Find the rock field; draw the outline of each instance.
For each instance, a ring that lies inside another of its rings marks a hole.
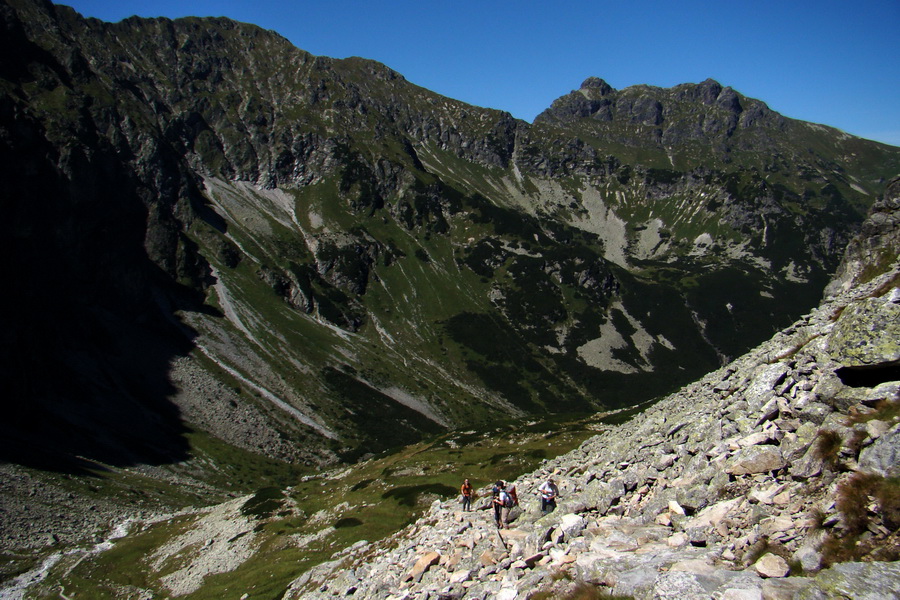
[[[285,598],[319,599],[344,597],[400,600],[404,598],[531,598],[541,593],[560,597],[587,583],[613,594],[645,599],[779,600],[794,599],[900,597],[900,541],[894,513],[888,514],[873,488],[864,491],[854,507],[848,499],[856,481],[879,482],[900,475],[900,416],[883,417],[884,408],[900,401],[897,365],[900,358],[900,272],[894,271],[825,300],[821,306],[747,355],[662,400],[627,423],[611,428],[514,482],[521,500],[509,529],[497,530],[489,506],[489,488],[480,489],[481,503],[473,512],[461,512],[457,501],[435,502],[426,516],[385,541],[356,544],[294,581]],[[558,510],[542,517],[535,490],[550,475],[561,489]],[[854,553],[835,560],[839,540],[850,540]],[[862,531],[853,523],[863,515]]]

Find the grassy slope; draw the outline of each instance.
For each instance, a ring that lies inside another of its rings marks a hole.
[[[285,489],[278,484],[261,488],[249,497],[241,512],[257,519],[256,554],[233,571],[207,577],[201,589],[184,597],[193,600],[220,598],[224,594],[250,593],[253,598],[274,599],[281,597],[288,584],[307,568],[328,559],[333,553],[360,540],[380,540],[415,520],[435,498],[447,499],[456,495],[463,478],[468,477],[478,489],[499,478],[509,479],[579,445],[585,439],[595,433],[601,417],[585,418],[562,417],[532,424],[511,423],[480,432],[473,431],[444,434],[361,463],[342,471],[294,478],[293,485]],[[77,554],[63,560],[40,587],[37,598],[61,585],[69,597],[83,596],[99,599],[128,597],[140,588],[166,595],[159,578],[187,565],[197,548],[167,561],[160,573],[148,567],[148,559],[158,547],[194,526],[197,516],[185,515],[153,525],[116,542],[111,550],[79,560]]]

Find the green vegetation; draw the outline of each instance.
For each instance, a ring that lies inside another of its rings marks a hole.
[[[468,477],[479,490],[499,478],[511,479],[538,466],[540,462],[571,450],[594,433],[603,416],[588,417],[559,416],[544,422],[522,423],[511,422],[483,431],[446,433],[340,471],[297,477],[287,487],[265,486],[250,494],[239,508],[240,514],[254,521],[255,554],[233,571],[205,577],[203,588],[182,597],[192,600],[211,600],[236,590],[252,593],[254,598],[279,599],[289,583],[305,570],[328,559],[335,552],[360,540],[378,541],[414,521],[436,500],[453,500],[463,479]],[[196,526],[198,516],[186,515],[136,531],[115,543],[112,550],[68,561],[52,571],[43,590],[61,583],[70,597],[117,598],[124,588],[134,586],[165,595],[164,576],[186,566],[191,557],[203,551],[201,542],[152,569],[149,562],[160,547]]]
[[[821,548],[824,564],[829,565],[840,562],[864,560],[895,561],[900,559],[900,547],[882,534],[873,535],[870,531],[896,532],[900,524],[900,478],[887,478],[865,473],[855,473],[839,485],[836,498],[836,506],[841,515],[841,532],[827,534]]]
[[[100,304],[47,321],[83,326],[47,353],[69,354],[97,324],[143,321],[161,307],[179,335],[204,346],[191,352],[175,342],[154,377],[165,381],[173,360],[186,355],[222,390],[221,406],[251,408],[261,421],[233,423],[244,434],[259,426],[300,453],[302,467],[266,458],[187,425],[178,434],[189,450],[186,460],[153,459],[191,486],[116,469],[90,471],[71,483],[73,493],[148,501],[152,506],[187,507],[246,495],[240,514],[253,522],[260,550],[235,571],[211,576],[193,598],[226,597],[241,589],[257,598],[277,598],[297,574],[359,539],[379,539],[404,526],[436,498],[451,498],[462,476],[482,483],[512,477],[579,443],[596,426],[564,415],[622,407],[607,422],[628,418],[640,404],[672,390],[752,347],[814,305],[846,239],[889,177],[900,171],[900,151],[774,115],[762,103],[725,92],[721,103],[697,101],[700,91],[719,97],[709,83],[670,90],[641,86],[613,93],[621,105],[600,116],[577,110],[584,93],[561,99],[534,127],[418,88],[383,66],[367,60],[314,58],[261,28],[219,20],[143,20],[85,24],[69,12],[26,4],[37,27],[10,27],[16,35],[41,31],[7,71],[30,75],[0,82],[16,118],[11,147],[34,144],[26,162],[10,164],[27,195],[52,201],[37,221],[12,223],[18,233],[33,231],[40,265],[23,265],[22,298],[46,298],[46,264],[90,264],[70,278]],[[156,547],[189,528],[195,516],[184,516],[135,533],[108,553],[65,562],[54,574],[67,596],[120,597],[134,586],[166,594],[160,579],[202,548],[191,548],[153,572],[145,562]],[[63,382],[83,386],[71,396],[147,404],[153,391],[124,375],[107,380]],[[120,373],[114,343],[76,358],[87,373]],[[888,482],[854,482],[841,506],[850,514],[868,483],[888,508],[895,500]],[[823,433],[820,454],[837,468],[843,441]],[[314,465],[329,461],[361,462],[345,472],[317,473]],[[135,314],[109,299],[152,298]],[[122,229],[134,237],[133,260],[113,232]],[[521,427],[505,420],[524,413],[545,423]],[[175,385],[151,399],[168,403]],[[22,339],[38,319],[22,319]],[[457,427],[494,428],[467,434]],[[44,187],[43,173],[59,178]],[[883,269],[887,255],[866,276]]]
[[[893,539],[900,524],[900,477],[887,478],[873,473],[855,472],[845,477],[838,485],[834,502],[841,518],[837,530],[827,530],[821,548],[824,564],[829,565],[841,562],[865,560],[893,561],[900,559],[900,549]],[[835,430],[820,430],[813,448],[818,458],[834,471],[841,471],[847,468],[842,458],[848,453],[850,459],[858,460],[865,433],[855,430],[850,439],[845,439]],[[847,419],[848,426],[877,419],[892,423],[900,413],[900,401],[882,401],[872,411],[852,413]],[[814,522],[814,528],[823,529],[824,514],[820,512],[811,516]]]

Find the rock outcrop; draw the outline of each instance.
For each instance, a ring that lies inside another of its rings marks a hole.
[[[862,227],[859,235],[851,241],[846,250],[840,267],[833,280],[826,289],[826,294],[833,294],[848,288],[863,278],[870,277],[884,269],[900,254],[900,178],[894,178],[889,184],[883,196],[876,201]]]

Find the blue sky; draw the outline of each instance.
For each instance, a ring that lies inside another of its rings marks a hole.
[[[359,56],[383,62],[417,85],[472,104],[505,110],[529,122],[556,98],[578,87],[585,78],[597,75],[618,89],[641,83],[665,87],[713,78],[747,96],[759,99],[786,116],[829,125],[859,136],[900,146],[900,0],[760,0],[752,1],[646,0],[572,0],[555,3],[531,0],[480,2],[468,0],[443,1],[273,0],[62,0],[83,14],[114,22],[128,16],[225,16],[276,31],[310,53],[340,58]]]

